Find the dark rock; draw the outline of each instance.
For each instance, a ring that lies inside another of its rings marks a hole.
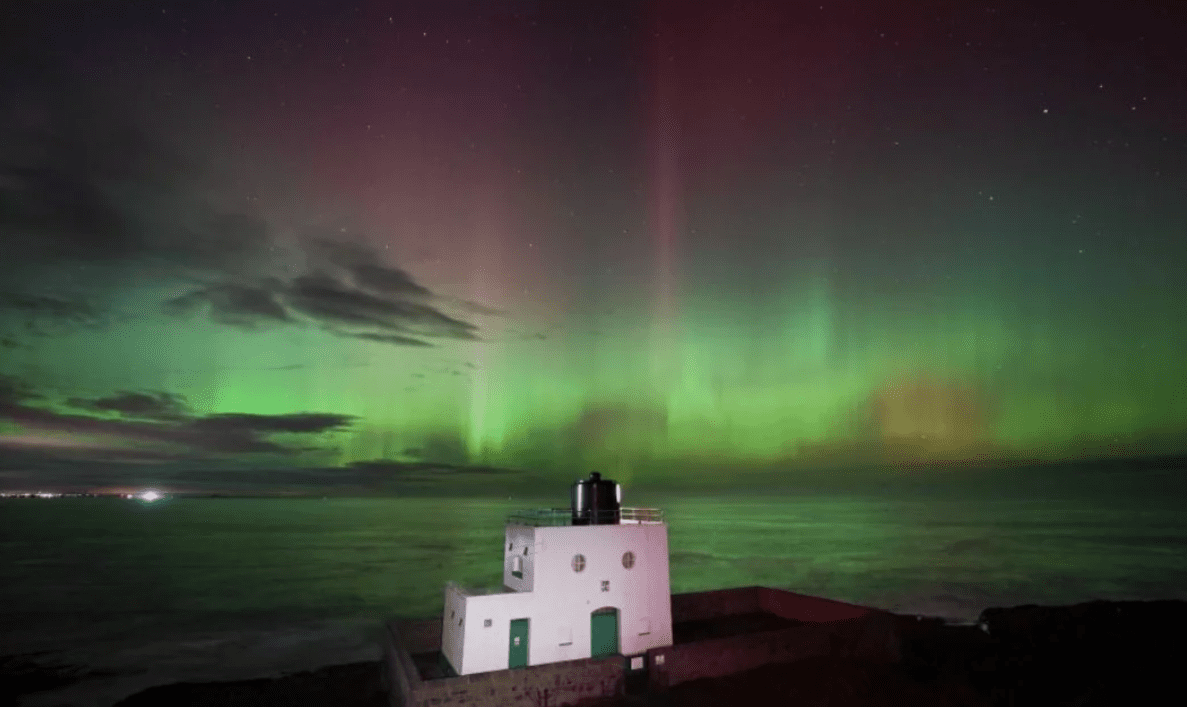
[[[209,683],[181,683],[150,688],[118,702],[116,707],[145,707],[163,705],[178,707],[319,707],[326,705],[341,705],[355,707],[387,707],[388,701],[383,689],[379,663],[367,662],[335,666],[280,677],[231,682]]]
[[[49,652],[34,653],[5,656],[0,656],[0,707],[6,707],[17,704],[20,698],[25,695],[70,685],[86,679],[113,676],[116,672],[89,670],[76,666],[58,663],[48,659]]]
[[[1187,601],[1122,602],[1095,601],[1066,607],[1021,606],[1009,609],[988,609],[980,615],[992,647],[972,662],[975,683],[995,696],[995,702],[1014,705],[1063,704],[1094,705],[1127,704],[1148,701],[1165,692],[1177,692],[1176,673],[1187,657],[1182,635],[1187,628]]]

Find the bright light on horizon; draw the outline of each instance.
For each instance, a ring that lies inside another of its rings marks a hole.
[[[162,498],[164,496],[160,492],[153,489],[148,489],[141,492],[138,496],[140,499],[146,502],[153,502]]]

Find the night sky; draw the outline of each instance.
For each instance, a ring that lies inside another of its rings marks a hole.
[[[1187,3],[1134,1],[1105,3],[815,2],[201,2],[6,2],[0,22],[0,489],[123,489],[150,483],[172,490],[389,489],[441,478],[484,484],[501,468],[569,481],[596,468],[625,483],[661,481],[682,470],[713,483],[745,485],[745,469],[908,468],[1187,453],[1187,42]]]

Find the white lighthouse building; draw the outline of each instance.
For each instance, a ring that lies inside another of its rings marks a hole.
[[[647,649],[672,645],[672,631],[667,528],[660,510],[621,508],[621,486],[595,473],[571,486],[571,508],[524,511],[512,514],[506,522],[502,592],[473,592],[451,582],[446,584],[441,651],[451,671],[461,675],[593,657],[643,654]]]

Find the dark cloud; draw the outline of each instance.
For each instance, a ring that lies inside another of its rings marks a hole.
[[[6,309],[24,321],[27,329],[39,330],[48,325],[51,326],[64,323],[85,326],[95,326],[102,322],[102,315],[89,304],[60,297],[39,294],[8,292],[0,292],[0,309]]]
[[[188,408],[183,397],[164,392],[129,392],[125,391],[103,398],[91,399],[72,398],[66,402],[72,407],[107,413],[116,413],[126,417],[148,419],[179,419],[188,415]]]
[[[219,208],[207,195],[221,192],[214,179],[132,118],[137,110],[87,78],[27,46],[23,48],[0,47],[0,76],[0,133],[6,137],[0,145],[0,233],[4,233],[4,255],[0,260],[0,276],[7,291],[0,295],[0,311],[25,321],[25,333],[46,334],[50,325],[57,327],[105,323],[118,292],[182,278],[217,283],[261,276],[275,243],[267,223],[253,215]],[[234,285],[220,285],[206,293],[219,320],[242,324],[243,318],[274,316],[280,311]]]
[[[524,474],[516,470],[435,462],[402,462],[381,458],[340,467],[319,463],[294,465],[294,454],[257,454],[245,459],[228,456],[217,457],[189,450],[166,452],[146,448],[115,449],[83,445],[50,448],[16,444],[0,437],[0,488],[32,490],[43,488],[84,491],[98,489],[157,487],[172,491],[239,494],[268,493],[290,494],[424,492],[450,491],[471,492],[476,481],[497,477],[503,481],[485,488],[500,488],[524,480]]]
[[[304,248],[315,265],[314,271],[295,280],[287,291],[289,303],[296,310],[323,323],[380,329],[378,333],[336,332],[346,336],[400,345],[423,346],[427,343],[402,335],[409,333],[419,336],[477,340],[477,326],[446,314],[434,304],[443,302],[464,311],[487,315],[498,314],[495,310],[467,301],[439,297],[418,282],[405,270],[382,263],[379,254],[372,249],[357,243],[337,241],[321,236],[311,239]]]
[[[241,413],[224,413],[195,419],[190,424],[191,428],[208,432],[294,433],[317,433],[347,428],[354,420],[353,416],[327,413],[297,413],[274,415],[265,415]]]
[[[424,464],[405,464],[383,460],[364,462],[344,467],[314,466],[300,467],[253,464],[250,469],[218,461],[183,458],[157,458],[147,455],[134,459],[115,456],[91,459],[81,466],[76,456],[68,453],[31,451],[17,449],[0,457],[0,487],[29,489],[55,488],[76,490],[157,487],[176,492],[247,494],[371,494],[421,492],[432,493],[455,491],[466,494],[472,493],[476,481],[497,477],[501,482],[485,486],[501,493],[509,483],[521,483],[526,476],[518,471],[485,467],[470,467]]]
[[[355,290],[351,290],[325,275],[299,277],[293,284],[286,299],[294,309],[312,318],[339,324],[370,326],[395,330],[405,330],[398,323],[399,313],[398,306],[387,300]]]
[[[126,443],[163,444],[184,444],[188,441],[175,425],[145,421],[102,418],[81,414],[60,412],[47,408],[18,403],[0,407],[0,418],[13,423],[26,430],[41,434],[91,437],[97,435],[108,436]]]
[[[20,380],[8,376],[0,378],[0,420],[15,424],[24,433],[0,438],[0,446],[22,445],[28,438],[49,439],[43,446],[73,449],[80,453],[89,450],[89,456],[96,456],[103,445],[89,440],[99,437],[104,439],[109,453],[126,457],[130,450],[168,458],[229,454],[267,454],[290,455],[316,450],[312,447],[286,444],[270,439],[274,435],[306,436],[342,430],[350,426],[355,418],[346,415],[308,412],[274,415],[235,413],[193,416],[183,397],[163,392],[124,392],[97,399],[72,398],[67,403],[78,410],[119,414],[116,418],[62,412],[37,404],[42,401]]]
[[[2,406],[15,404],[41,398],[27,383],[13,376],[0,374],[0,411],[4,410]]]
[[[379,265],[377,254],[368,248],[352,243],[345,243],[319,237],[310,244],[309,249],[312,253],[322,256],[328,264],[344,270],[350,280],[359,288],[370,291],[399,298],[427,298],[433,296],[429,290],[415,282],[409,274],[398,268]]]
[[[427,304],[375,295],[352,288],[326,275],[319,274],[297,278],[285,293],[285,300],[293,309],[313,319],[332,325],[346,325],[379,330],[383,333],[410,334],[422,336],[477,340],[476,326],[449,316]]]
[[[426,296],[430,294],[428,290],[414,282],[410,276],[402,270],[370,264],[360,264],[353,269],[354,282],[361,288],[381,293],[404,296],[413,295]]]
[[[22,260],[104,260],[131,257],[144,247],[147,233],[138,228],[133,215],[117,195],[134,184],[157,185],[172,181],[177,162],[163,148],[121,116],[111,100],[98,95],[90,82],[27,44],[0,51],[0,61],[9,68],[0,96],[0,130],[7,137],[0,149],[0,231],[20,236],[6,243],[10,255]]]
[[[199,176],[199,170],[164,140],[156,137],[130,117],[136,111],[84,77],[36,51],[5,55],[2,60],[20,68],[20,78],[7,84],[0,100],[0,128],[7,137],[0,151],[0,230],[18,236],[6,244],[14,265],[78,262],[87,263],[157,259],[176,266],[230,266],[269,240],[261,222],[243,214],[221,214],[213,205],[189,196],[189,189]]]
[[[247,329],[269,324],[313,323],[338,336],[401,346],[424,347],[433,346],[423,338],[477,339],[477,326],[447,315],[429,304],[398,298],[394,293],[378,294],[363,291],[325,272],[301,276],[287,283],[268,278],[255,285],[221,284],[199,288],[165,303],[162,310],[169,315],[186,315],[205,308],[214,321]],[[405,289],[405,294],[428,291],[417,285]],[[398,271],[380,268],[390,275]],[[324,251],[327,246],[323,242],[317,248]]]
[[[0,149],[0,232],[6,233],[5,256],[0,263],[7,290],[0,294],[0,309],[25,322],[25,333],[48,333],[47,324],[72,326],[101,324],[121,291],[183,281],[204,283],[162,304],[164,313],[178,316],[202,311],[219,324],[249,329],[304,320],[340,336],[401,346],[429,347],[426,337],[477,340],[477,326],[444,313],[434,302],[443,302],[402,268],[384,263],[370,247],[319,236],[304,238],[297,245],[309,267],[308,273],[281,282],[272,276],[281,247],[268,223],[254,214],[220,208],[209,193],[233,204],[237,197],[213,185],[214,178],[131,119],[135,111],[35,51],[4,63],[25,67],[40,79],[7,80],[0,104],[0,133],[7,137]],[[455,303],[465,311],[490,313],[474,303]],[[5,340],[19,341],[19,333],[5,332]]]
[[[450,301],[452,305],[464,311],[482,316],[506,316],[504,311],[492,308],[467,300],[454,299]]]
[[[0,164],[0,228],[9,233],[25,234],[21,249],[36,255],[51,258],[87,259],[124,257],[139,248],[119,207],[95,185],[88,182],[88,175],[72,173],[70,163],[52,167],[26,167],[10,164]]]
[[[292,322],[290,315],[278,301],[272,291],[264,287],[253,287],[231,284],[223,284],[200,289],[166,302],[163,308],[167,314],[180,315],[190,313],[202,307],[208,307],[211,318],[219,323],[244,328],[254,328],[261,325]]]
[[[182,469],[167,474],[167,485],[193,489],[216,489],[220,491],[241,493],[264,492],[368,491],[372,492],[383,491],[391,481],[390,475],[377,470],[362,468],[333,468],[316,467],[306,468],[252,469],[249,474],[237,469]]]
[[[348,468],[366,470],[373,473],[381,473],[393,478],[407,480],[415,479],[424,480],[441,479],[466,475],[490,476],[495,475],[509,476],[521,473],[516,470],[502,468],[433,462],[405,462],[383,459],[354,462]]]
[[[310,468],[275,468],[254,464],[250,470],[207,458],[194,459],[183,455],[165,456],[146,453],[130,454],[105,450],[34,450],[13,448],[0,457],[0,487],[19,489],[55,488],[80,491],[117,488],[162,487],[172,491],[214,492],[244,494],[259,493],[288,493],[317,490],[378,490],[375,480],[386,481],[386,475],[367,471],[318,467]]]
[[[429,343],[415,338],[392,334],[383,334],[364,332],[363,333],[347,334],[341,335],[364,340],[397,345],[419,347],[432,347],[433,345]]]
[[[226,213],[198,204],[197,213],[180,233],[181,239],[161,244],[158,253],[169,261],[218,273],[251,274],[259,262],[270,257],[276,244],[270,226],[262,219],[250,213]]]

